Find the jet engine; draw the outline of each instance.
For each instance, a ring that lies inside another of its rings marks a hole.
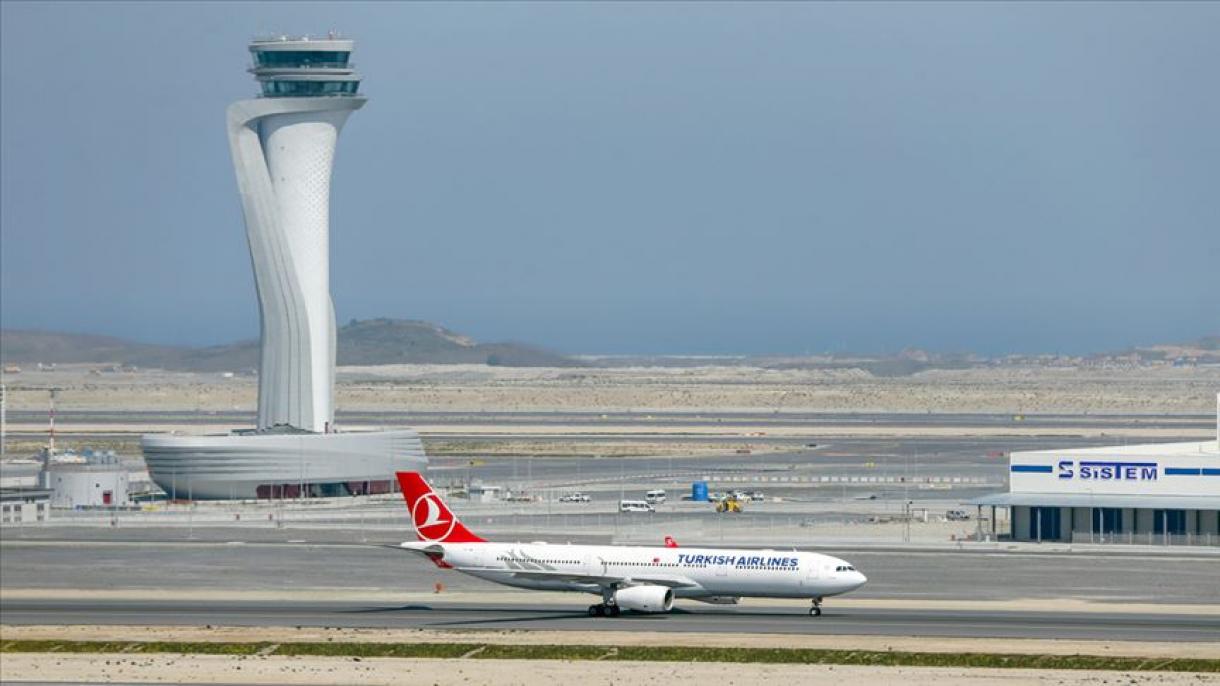
[[[623,588],[614,593],[614,602],[620,609],[651,613],[668,612],[673,607],[673,590],[667,587],[654,585],[642,585]]]

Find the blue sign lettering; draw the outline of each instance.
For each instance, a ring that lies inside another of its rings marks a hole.
[[[1097,461],[1080,461],[1077,469],[1073,469],[1075,463],[1070,460],[1062,460],[1057,463],[1058,479],[1071,479],[1075,477],[1084,480],[1119,480],[1138,481],[1157,480],[1159,473],[1157,463]]]

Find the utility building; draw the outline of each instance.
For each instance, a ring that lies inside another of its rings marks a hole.
[[[112,451],[97,453],[88,450],[80,458],[52,460],[49,451],[45,455],[46,462],[41,477],[43,487],[51,490],[51,506],[58,508],[101,507],[121,507],[129,505],[129,475],[127,469]]]

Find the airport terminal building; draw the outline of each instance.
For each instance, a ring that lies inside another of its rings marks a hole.
[[[1009,492],[989,495],[972,501],[978,508],[991,507],[992,534],[1020,541],[1038,541],[1194,545],[1220,545],[1220,439],[1200,442],[1154,444],[1076,449],[1012,452],[1009,461]],[[996,509],[1009,509],[1010,532],[995,531]]]

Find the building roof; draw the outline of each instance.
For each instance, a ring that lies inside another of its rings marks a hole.
[[[1220,496],[1158,495],[1126,494],[1100,494],[1078,493],[1074,494],[1007,492],[987,495],[969,501],[971,505],[1000,506],[1007,507],[1018,506],[1079,507],[1155,509],[1220,510]]]
[[[1032,456],[1094,455],[1099,456],[1123,455],[1128,456],[1202,456],[1212,459],[1220,460],[1220,447],[1215,439],[1201,442],[1185,442],[1094,447],[1090,448],[1055,449],[1027,451],[1014,451],[1011,455]]]
[[[10,502],[14,501],[23,502],[31,502],[37,500],[45,500],[51,497],[52,491],[48,489],[27,488],[5,488],[0,490],[0,501]]]

